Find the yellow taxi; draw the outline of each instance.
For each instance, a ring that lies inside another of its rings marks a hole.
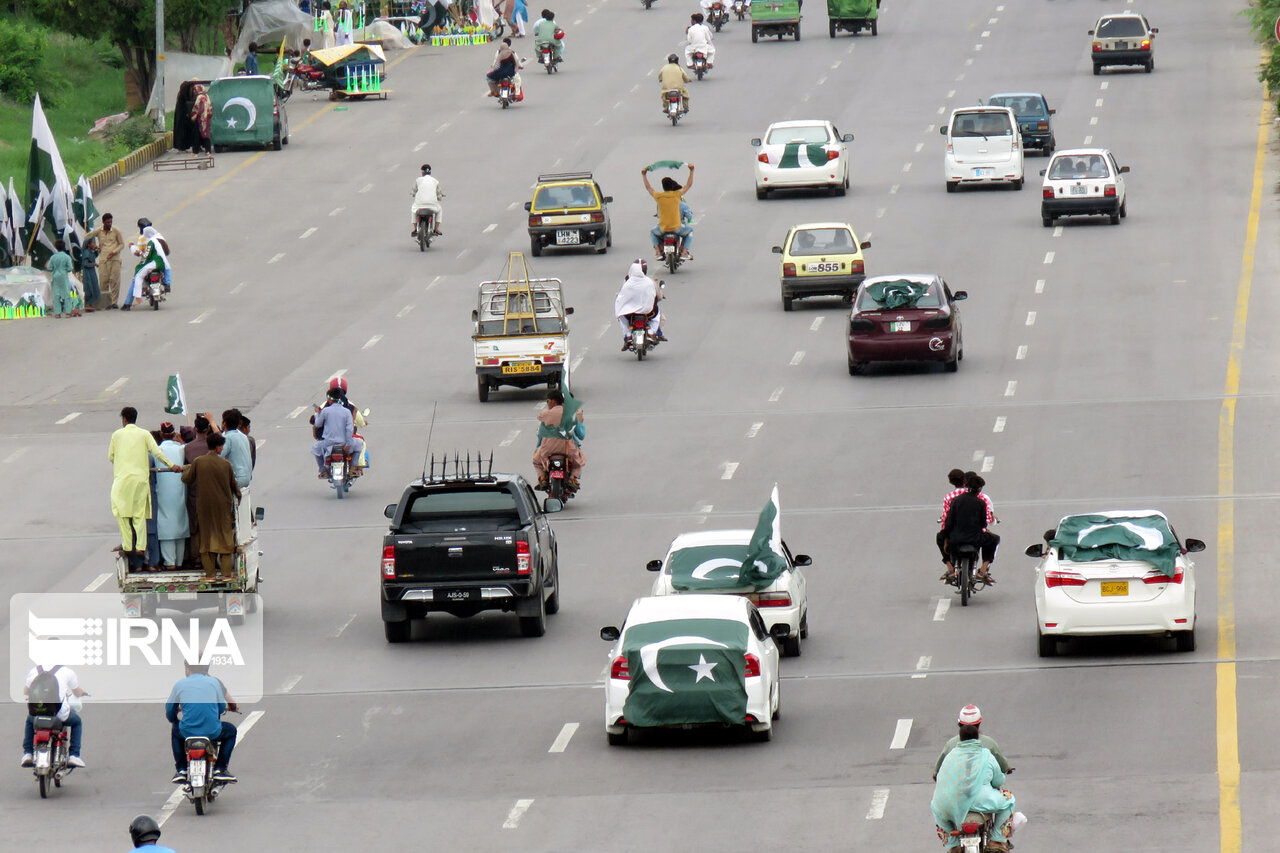
[[[599,254],[604,254],[612,243],[611,225],[607,205],[613,201],[612,197],[603,195],[591,172],[540,174],[532,201],[524,204],[527,213],[532,256],[538,257],[547,248],[565,249],[592,248]]]
[[[781,296],[784,311],[792,311],[794,299],[816,296],[838,296],[848,303],[865,277],[863,250],[870,247],[870,241],[861,241],[848,223],[823,222],[801,224],[791,227],[782,246],[771,247],[773,252],[781,255]]]

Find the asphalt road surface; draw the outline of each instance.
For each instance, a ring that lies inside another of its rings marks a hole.
[[[254,419],[268,637],[266,690],[232,763],[241,780],[202,819],[170,800],[168,730],[158,706],[86,705],[84,770],[46,802],[17,762],[21,710],[6,711],[13,761],[0,777],[0,824],[6,850],[125,850],[127,822],[140,811],[166,817],[163,842],[179,850],[733,851],[933,850],[930,767],[962,704],[976,702],[1017,770],[1011,784],[1031,822],[1017,839],[1019,850],[1190,851],[1265,849],[1277,811],[1275,511],[1278,320],[1274,136],[1255,72],[1258,56],[1237,6],[1170,0],[1146,10],[1159,30],[1157,70],[1090,71],[1088,31],[1099,12],[1135,8],[1118,0],[894,0],[884,4],[879,36],[826,38],[822,4],[805,9],[804,40],[750,44],[748,25],[733,21],[717,38],[718,66],[691,89],[693,112],[675,129],[660,116],[654,75],[695,6],[611,1],[558,7],[568,59],[557,76],[526,68],[526,101],[506,111],[482,94],[491,48],[428,48],[391,55],[388,101],[335,105],[299,94],[288,104],[293,134],[284,152],[219,154],[213,172],[138,173],[98,197],[120,224],[151,217],[172,245],[175,291],[159,312],[95,314],[73,322],[12,322],[0,330],[5,382],[0,418],[0,592],[111,590],[108,440],[121,405],[136,405],[147,428],[163,420],[165,376],[180,371],[194,409],[241,408]],[[558,518],[564,607],[542,639],[521,639],[513,616],[434,617],[404,646],[384,643],[376,598],[382,510],[421,469],[433,409],[433,451],[494,451],[499,469],[529,472],[541,392],[506,389],[477,402],[468,323],[477,281],[500,276],[508,252],[528,249],[522,205],[538,172],[589,169],[613,198],[614,247],[606,256],[553,254],[531,261],[536,274],[561,277],[573,307],[574,390],[585,400],[589,433],[583,494]],[[682,530],[750,526],[776,481],[791,550],[810,554],[810,636],[802,658],[783,661],[783,714],[770,745],[706,736],[658,737],[631,749],[605,746],[600,681],[608,647],[597,638],[652,582],[644,567]],[[1160,507],[1181,533],[1209,542],[1199,560],[1198,651],[1179,655],[1162,639],[1076,643],[1052,661],[1037,658],[1030,560],[1020,552],[1068,511]],[[958,373],[893,366],[850,378],[843,353],[846,310],[837,301],[805,301],[782,313],[772,246],[798,221],[847,220],[870,241],[868,274],[935,270],[964,291],[965,357]],[[1039,224],[1037,157],[1027,159],[1028,187],[944,193],[939,122],[949,110],[1006,90],[1043,91],[1054,108],[1058,146],[1104,145],[1130,167],[1128,219]],[[642,364],[619,350],[611,303],[630,259],[646,253],[653,208],[636,171],[658,158],[695,162],[696,260],[667,279],[667,342]],[[776,119],[827,118],[855,136],[850,196],[791,194],[755,201],[748,141]],[[1003,522],[997,584],[964,609],[939,581],[933,525],[951,466],[982,470]],[[305,411],[339,370],[370,417],[371,471],[341,503],[314,477]],[[410,183],[427,161],[446,190],[444,236],[423,255],[407,235]]]

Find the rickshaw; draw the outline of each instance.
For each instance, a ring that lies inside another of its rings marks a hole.
[[[846,31],[855,35],[864,30],[869,30],[872,36],[878,35],[878,10],[881,0],[827,0],[827,7],[829,22],[829,35],[833,39],[839,31]]]
[[[800,0],[755,0],[751,5],[751,39],[754,44],[760,36],[777,36],[780,40],[785,36],[793,36],[797,41],[801,38],[800,27]]]

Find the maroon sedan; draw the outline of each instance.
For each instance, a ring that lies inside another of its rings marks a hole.
[[[848,369],[851,376],[864,373],[869,363],[875,361],[941,361],[948,372],[955,372],[963,355],[962,326],[957,302],[968,298],[964,290],[952,293],[945,281],[936,274],[882,275],[865,279],[859,288],[851,313],[848,344]]]

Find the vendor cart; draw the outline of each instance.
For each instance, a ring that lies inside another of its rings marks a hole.
[[[841,31],[857,34],[864,30],[869,30],[872,36],[878,35],[878,10],[881,0],[827,0],[827,9],[829,21],[829,34],[832,39]]]
[[[800,0],[756,0],[751,5],[751,38],[753,43],[758,41],[760,36],[777,36],[780,41],[785,36],[791,36],[800,41]]]
[[[351,44],[311,50],[309,56],[311,64],[321,72],[324,83],[331,91],[331,99],[362,100],[368,98],[383,100],[391,90],[385,88],[386,70],[385,55],[380,45],[371,44]]]

